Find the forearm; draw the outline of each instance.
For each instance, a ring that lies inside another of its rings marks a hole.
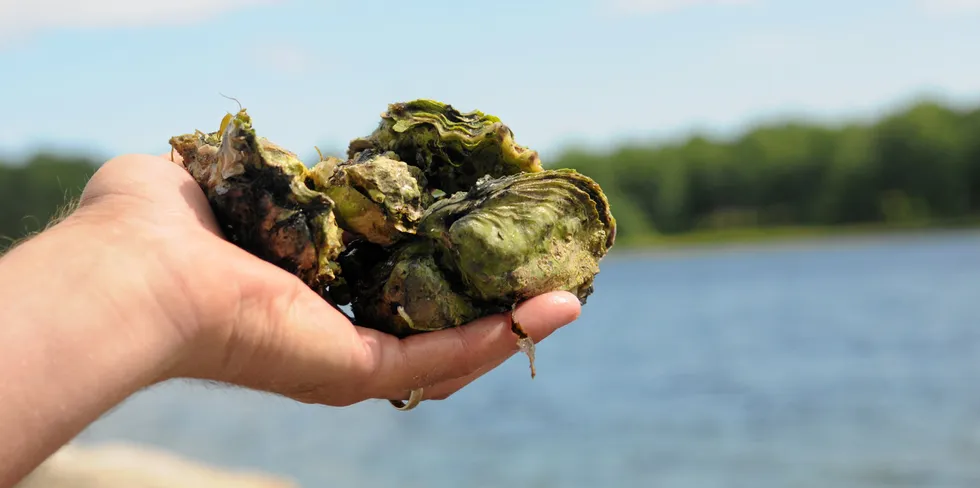
[[[19,246],[0,259],[0,427],[0,487],[8,487],[32,470],[41,461],[75,436],[90,423],[138,390],[160,379],[172,361],[179,343],[144,317],[119,304],[127,298],[119,293],[127,287],[124,257],[113,257],[111,249],[99,247],[100,239],[91,239],[70,222],[61,224]]]

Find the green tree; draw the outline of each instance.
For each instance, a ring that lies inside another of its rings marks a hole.
[[[7,248],[11,243],[43,228],[47,223],[61,208],[79,197],[85,184],[97,168],[93,162],[85,158],[65,157],[42,153],[34,156],[23,165],[13,166],[0,164],[0,246],[0,250]]]

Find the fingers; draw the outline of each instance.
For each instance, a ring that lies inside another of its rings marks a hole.
[[[503,362],[517,351],[517,338],[511,330],[509,314],[501,314],[475,321],[462,327],[416,335],[399,341],[386,341],[384,335],[366,329],[361,332],[375,362],[367,381],[369,398],[407,399],[409,390],[438,385],[434,391],[426,393],[426,399],[450,394]],[[514,314],[536,343],[542,340],[561,327],[575,320],[581,311],[577,298],[567,292],[555,292],[532,298],[519,306]]]
[[[499,360],[494,361],[480,368],[476,371],[466,376],[446,381],[429,387],[425,387],[423,400],[444,400],[488,373],[496,368],[512,357],[516,353],[512,353],[507,356]]]
[[[270,279],[273,273],[259,273],[267,275],[265,280],[242,279],[241,283],[266,283],[270,289],[242,290],[244,296],[263,297],[239,304],[238,325],[229,337],[221,339],[218,347],[228,351],[213,369],[221,372],[214,379],[281,394],[305,403],[345,406],[369,399],[406,399],[413,388],[436,386],[424,396],[429,399],[447,396],[497,366],[517,351],[517,338],[512,331],[508,313],[487,317],[461,327],[422,334],[402,339],[373,330],[352,326],[346,318],[319,296],[291,277],[294,288]],[[577,298],[566,292],[555,292],[536,297],[521,304],[514,313],[524,328],[537,343],[578,317],[581,309]]]

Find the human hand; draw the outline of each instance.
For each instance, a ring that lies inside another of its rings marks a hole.
[[[69,219],[99,234],[105,249],[133,268],[125,271],[142,277],[142,285],[114,291],[127,297],[112,301],[142,311],[150,323],[181,338],[179,352],[155,381],[179,377],[209,379],[281,394],[301,402],[343,406],[369,399],[404,399],[412,389],[424,388],[424,399],[444,399],[503,362],[518,350],[507,315],[491,316],[457,328],[399,339],[377,331],[356,326],[293,275],[242,250],[223,238],[204,195],[178,160],[138,155],[115,158],[103,165],[86,186],[78,209]],[[531,299],[517,307],[515,316],[536,343],[560,327],[576,319],[580,311],[578,300],[570,293],[556,292]]]

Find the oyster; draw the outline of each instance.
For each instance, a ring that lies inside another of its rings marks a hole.
[[[340,226],[350,232],[377,244],[390,245],[402,238],[405,233],[413,233],[432,197],[426,190],[426,180],[420,169],[397,160],[393,153],[378,155],[371,153],[362,153],[360,158],[337,164],[331,171],[329,177],[324,180],[322,176],[315,178],[313,188],[322,192],[335,202],[334,212]]]
[[[246,111],[226,116],[217,132],[179,135],[169,141],[206,195],[228,239],[257,256],[291,271],[335,306],[350,304],[354,323],[401,337],[463,325],[486,315],[512,311],[519,302],[549,291],[570,290],[584,304],[595,288],[593,283],[600,261],[614,244],[617,227],[605,195],[595,181],[571,169],[544,169],[536,152],[515,143],[511,130],[496,117],[477,111],[462,113],[448,105],[427,99],[389,105],[377,129],[368,137],[351,140],[346,160],[323,158],[309,169],[292,153],[256,135]],[[518,322],[511,320],[520,348],[528,354],[534,376],[534,345]]]
[[[243,109],[237,115],[225,117],[218,131],[206,134],[199,131],[171,138],[170,145],[183,159],[186,167],[205,193],[219,223],[229,240],[245,250],[294,274],[315,289],[320,289],[339,278],[338,256],[343,249],[341,228],[337,225],[333,211],[333,202],[322,193],[308,188],[305,183],[306,167],[294,154],[255,134],[250,118]]]
[[[508,305],[554,290],[571,291],[584,303],[593,290],[593,278],[599,272],[598,263],[614,243],[615,227],[606,197],[594,181],[572,170],[548,170],[537,173],[524,173],[496,179],[484,177],[467,193],[461,192],[432,206],[420,225],[419,233],[431,239],[440,248],[444,267],[455,272],[471,295],[478,299]]]
[[[537,172],[543,169],[537,152],[517,144],[514,140],[513,132],[496,117],[479,111],[462,113],[450,105],[431,100],[421,100],[390,104],[377,129],[368,137],[353,140],[349,145],[348,158],[354,158],[360,151],[371,150],[382,152],[393,151],[403,161],[422,169],[433,186],[448,194],[468,189],[483,176],[497,177],[525,172]]]
[[[387,250],[366,244],[353,246],[341,259],[345,276],[351,287],[351,308],[359,324],[401,337],[463,325],[484,316],[505,311],[509,308],[482,307],[467,294],[453,275],[440,267],[435,254],[436,248],[428,239],[413,239]]]

